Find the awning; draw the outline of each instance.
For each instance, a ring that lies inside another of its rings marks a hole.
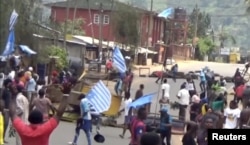
[[[23,51],[23,52],[28,54],[29,55],[34,55],[38,53],[34,51],[27,46],[25,45],[19,45],[20,50]]]

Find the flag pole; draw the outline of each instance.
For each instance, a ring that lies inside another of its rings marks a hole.
[[[161,86],[161,82],[158,86],[157,101],[154,113],[155,114],[154,121],[155,123],[156,117],[156,113],[158,108],[158,104],[160,104],[159,101],[160,94],[161,90],[160,92]],[[166,51],[167,47],[166,45],[164,52],[163,59],[163,64],[165,60],[166,62]],[[161,70],[163,73],[162,73],[160,81],[162,82],[163,76],[164,75],[164,66],[162,66],[162,70]],[[169,102],[168,102],[169,104],[171,103]],[[167,61],[166,64],[167,66]]]

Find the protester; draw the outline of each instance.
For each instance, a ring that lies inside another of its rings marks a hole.
[[[238,107],[237,103],[235,101],[231,101],[228,108],[226,108],[224,112],[225,120],[224,128],[227,129],[237,129],[239,126],[239,122],[241,110]]]
[[[15,99],[20,99],[20,89],[17,85],[17,87],[13,86],[11,88],[12,93],[11,102],[9,109],[10,109],[10,114],[12,122],[13,125],[17,132],[20,136],[22,143],[22,145],[48,145],[49,143],[49,139],[50,135],[52,132],[57,126],[65,110],[68,103],[67,102],[70,91],[73,84],[69,84],[66,86],[65,84],[62,90],[63,96],[62,98],[57,112],[56,115],[51,118],[45,123],[43,121],[43,115],[40,111],[36,110],[31,111],[29,115],[28,116],[28,120],[30,124],[26,125],[26,120],[24,121],[16,111],[17,107],[15,101],[19,102]],[[26,117],[26,113],[24,113],[25,115]]]
[[[162,86],[161,84],[162,95],[161,102],[164,103],[169,103],[170,95],[170,86],[167,82],[167,79],[164,79]]]
[[[132,120],[131,125],[131,137],[130,144],[133,145],[141,145],[140,143],[142,134],[145,133],[146,129],[146,127],[143,121],[145,120],[147,116],[146,109],[142,107],[143,108],[139,108],[137,112],[137,117]]]
[[[214,129],[213,123],[213,119],[208,117],[209,118],[205,118],[204,121],[204,122],[203,126],[199,127],[199,128],[197,132],[197,144],[200,145],[208,145],[208,139],[207,141],[208,135],[208,129]]]
[[[242,101],[243,96],[243,92],[244,92],[246,86],[245,85],[243,81],[239,86],[235,88],[235,94],[234,99],[238,104],[240,100],[242,102],[240,103],[244,103]]]
[[[88,145],[89,145],[93,144],[91,142],[91,130],[92,126],[91,119],[92,119],[91,117],[89,101],[84,94],[82,94],[78,97],[82,98],[80,104],[81,113],[81,117],[83,121],[81,127],[77,127],[76,130],[74,139],[72,143],[70,141],[69,144],[74,145],[78,144],[77,143],[81,128],[84,131],[87,139]]]
[[[123,90],[124,92],[128,92],[129,90],[129,84],[131,80],[131,76],[132,77],[128,71],[126,71],[125,76],[125,78],[123,80]]]
[[[44,122],[49,120],[49,110],[51,109],[54,115],[54,112],[55,108],[53,106],[51,102],[48,98],[45,97],[45,91],[44,89],[40,89],[38,93],[39,97],[34,99],[31,104],[31,110],[35,109],[41,112],[43,115]]]
[[[239,127],[241,129],[243,129],[243,125],[245,125],[250,126],[250,100],[249,100],[245,109],[242,110],[240,114]]]
[[[3,118],[4,116],[4,138],[5,140],[5,135],[8,127],[10,118],[9,117],[9,108],[10,100],[11,96],[10,87],[12,83],[12,80],[10,79],[6,79],[3,84],[4,88],[1,98],[1,101],[3,101],[4,105]],[[6,140],[5,143],[7,143]]]
[[[192,100],[192,102],[190,108],[190,120],[195,122],[197,117],[199,114],[201,106],[200,103],[200,99],[197,95],[193,95]]]
[[[242,100],[243,104],[242,105],[243,109],[246,108],[248,101],[249,99],[250,101],[250,85],[249,81],[246,85],[246,87],[243,93],[243,97]]]
[[[126,91],[130,92],[132,84],[134,77],[134,75],[131,69],[132,68],[129,68],[128,73],[129,77],[128,90]]]
[[[158,71],[157,73],[156,71],[157,80],[154,82],[158,84],[158,81],[162,80],[161,81],[162,84],[164,77],[164,71]]]
[[[182,144],[185,145],[196,145],[196,141],[195,140],[197,133],[198,125],[196,124],[188,124],[187,127],[186,132],[183,137],[182,140]]]
[[[32,76],[30,72],[26,73],[28,74],[27,79],[26,87],[28,100],[31,101],[33,98],[33,94],[36,93],[36,82]]]
[[[196,95],[196,89],[195,84],[192,78],[190,77],[188,77],[187,80],[187,84],[186,85],[189,92],[191,98],[195,93]]]
[[[161,140],[158,134],[154,133],[146,133],[141,136],[140,145],[161,145]]]
[[[112,59],[109,59],[106,64],[106,71],[104,72],[108,73],[112,70],[113,66],[113,64]]]
[[[5,77],[4,73],[0,72],[0,95],[1,97],[4,87],[3,85]]]
[[[122,138],[124,138],[124,136],[126,132],[127,129],[129,129],[130,121],[131,123],[132,111],[131,113],[132,109],[131,107],[130,109],[130,104],[132,103],[132,99],[130,98],[130,94],[129,92],[125,92],[124,105],[124,110],[123,108],[120,112],[119,110],[120,113],[124,111],[124,124],[123,131],[121,135],[118,135]]]
[[[186,117],[186,110],[190,102],[190,97],[189,92],[186,88],[186,86],[181,86],[181,91],[180,89],[177,95],[178,100],[179,98],[179,120],[181,120],[185,121]]]
[[[200,72],[200,88],[202,92],[206,90],[206,76],[204,71],[203,68]]]
[[[174,64],[171,69],[172,77],[174,82],[176,82],[176,77],[178,70],[178,64]]]
[[[168,110],[167,107],[163,107],[160,111],[160,133],[162,141],[162,145],[171,145],[171,127],[172,119],[171,115],[168,114]],[[164,143],[164,141],[166,138],[166,143]]]
[[[22,86],[17,85],[16,87],[17,91],[16,100],[16,115],[20,118],[23,123],[27,125],[28,124],[29,124],[28,118],[29,112],[29,102],[27,98],[23,95],[24,87]],[[17,135],[16,133],[16,141],[17,145],[21,145],[21,140],[19,132],[18,133]]]
[[[120,96],[121,96],[123,92],[122,87],[123,83],[121,78],[119,78],[116,83],[115,86],[115,88],[114,88],[117,95]]]
[[[140,86],[138,90],[136,92],[134,101],[135,100],[136,100],[143,96],[144,85],[142,84],[140,84]]]
[[[4,105],[2,101],[0,103],[0,145],[3,145],[4,143],[4,117],[3,119]]]

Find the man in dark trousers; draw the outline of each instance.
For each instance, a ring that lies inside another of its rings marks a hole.
[[[170,115],[169,116],[167,107],[163,107],[160,111],[160,132],[162,141],[162,145],[169,145],[171,144],[171,127],[172,119]],[[166,139],[166,144],[164,143],[165,137]]]

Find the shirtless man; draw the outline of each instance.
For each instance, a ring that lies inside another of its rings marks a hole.
[[[250,100],[249,100],[245,109],[242,110],[240,116],[240,120],[239,125],[240,129],[247,128],[242,126],[245,126],[243,125],[250,126]]]

